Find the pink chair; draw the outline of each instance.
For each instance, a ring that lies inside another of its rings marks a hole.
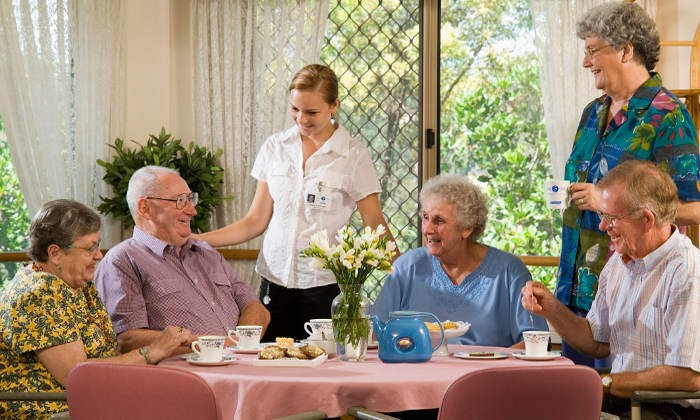
[[[467,373],[449,386],[443,398],[438,416],[439,420],[460,420],[467,419],[490,420],[532,419],[545,420],[596,420],[600,419],[602,400],[602,386],[600,377],[596,371],[590,368],[581,366],[539,366],[534,362],[531,366],[490,368]],[[394,418],[360,407],[351,407],[347,413],[357,418],[377,420]]]
[[[601,411],[602,399],[602,386],[599,374],[593,369],[582,366],[558,366],[540,367],[535,364],[525,367],[504,367],[481,370],[466,374],[450,385],[445,394],[438,414],[441,420],[470,418],[477,419],[536,419],[599,420]]]
[[[113,420],[168,419],[172,420],[199,419],[206,420],[219,418],[215,398],[212,390],[204,380],[192,372],[158,366],[117,364],[97,362],[87,362],[78,365],[69,374],[67,385],[67,394],[69,410],[71,420]]]

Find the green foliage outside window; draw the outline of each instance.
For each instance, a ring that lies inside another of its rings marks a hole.
[[[533,39],[532,21],[527,0],[442,0],[440,43],[440,173],[467,174],[480,182],[489,199],[489,222],[481,242],[520,255],[558,255],[560,246],[561,216],[545,208],[543,186],[551,171],[539,84],[539,70]],[[419,1],[375,1],[340,0],[331,3],[327,37],[321,56],[339,75],[341,87],[340,121],[371,149],[382,184],[382,207],[402,252],[419,245],[421,236],[418,223],[418,186],[420,88]],[[534,278],[554,287],[556,267],[529,267]],[[375,297],[383,279],[371,278],[365,288],[371,298]]]
[[[30,221],[27,209],[12,162],[11,156],[3,126],[2,120],[0,117],[0,251],[16,251],[26,249],[27,245],[27,234]],[[0,288],[5,281],[13,277],[20,264],[14,263],[0,264]]]
[[[541,101],[539,66],[534,46],[532,22],[528,0],[444,0],[442,13],[441,48],[441,172],[468,174],[479,182],[489,199],[489,220],[482,242],[519,255],[558,255],[560,251],[561,215],[545,208],[543,184],[551,175],[551,166]],[[556,267],[529,267],[535,278],[554,288]]]

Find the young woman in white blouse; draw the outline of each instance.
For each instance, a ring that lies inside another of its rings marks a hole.
[[[242,243],[267,231],[255,269],[262,278],[260,297],[271,314],[271,322],[262,341],[274,341],[275,337],[305,338],[304,322],[314,318],[329,318],[331,302],[340,291],[331,272],[310,268],[308,259],[299,257],[300,251],[307,247],[312,234],[324,229],[333,237],[336,231],[348,222],[356,207],[359,211],[364,225],[374,228],[381,224],[387,226],[380,207],[378,195],[381,190],[378,178],[367,148],[352,137],[336,120],[335,116],[339,106],[337,77],[331,69],[323,65],[313,64],[304,67],[294,75],[289,87],[290,115],[295,123],[294,127],[270,136],[261,147],[251,172],[257,183],[256,192],[248,212],[244,217],[223,228],[197,236],[213,246],[222,246]]]

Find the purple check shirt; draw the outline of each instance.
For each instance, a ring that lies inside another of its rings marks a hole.
[[[145,328],[160,330],[171,324],[186,327],[196,334],[210,334],[223,335],[236,326],[241,312],[249,303],[256,301],[257,297],[250,286],[239,278],[228,263],[219,253],[204,242],[189,240],[178,253],[177,247],[168,244],[136,227],[132,237],[113,247],[99,264],[95,274],[95,285],[110,315],[117,334],[133,329]]]

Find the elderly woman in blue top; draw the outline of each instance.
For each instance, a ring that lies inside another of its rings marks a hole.
[[[485,198],[479,189],[465,177],[454,175],[440,175],[429,180],[424,186],[420,195],[422,211],[422,231],[426,246],[407,252],[395,261],[393,273],[387,278],[382,290],[371,309],[372,313],[386,320],[389,311],[410,310],[433,312],[440,320],[466,321],[472,324],[465,335],[450,340],[459,343],[522,348],[522,332],[529,330],[547,330],[546,321],[525,311],[520,304],[522,286],[532,278],[529,271],[516,256],[477,242],[484,231],[488,212]]]

